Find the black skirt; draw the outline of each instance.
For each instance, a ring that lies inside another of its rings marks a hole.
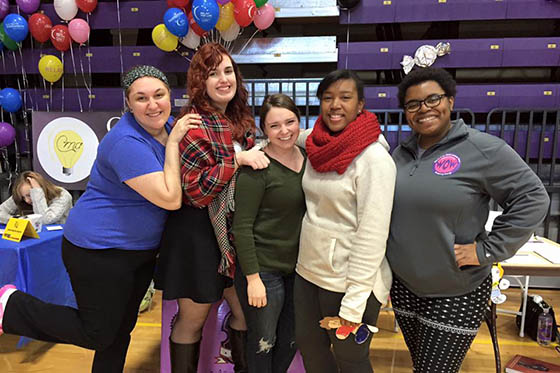
[[[163,290],[163,299],[170,300],[181,298],[189,298],[197,303],[212,303],[221,300],[224,288],[232,286],[232,280],[218,273],[218,268],[221,256],[213,228],[210,221],[207,208],[200,209],[184,205],[179,209],[170,213],[163,233],[158,261],[156,268],[155,283],[157,289]]]

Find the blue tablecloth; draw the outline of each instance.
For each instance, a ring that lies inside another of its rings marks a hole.
[[[46,302],[75,307],[76,303],[67,272],[63,264],[61,254],[62,230],[48,231],[43,225],[43,230],[39,233],[40,239],[25,237],[18,243],[6,240],[0,238],[0,287],[6,284],[14,284],[20,290],[28,293]]]

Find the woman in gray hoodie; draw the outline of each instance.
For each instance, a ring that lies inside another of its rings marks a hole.
[[[397,319],[412,357],[415,372],[458,372],[468,349],[476,335],[490,296],[492,263],[511,258],[527,240],[546,216],[549,203],[549,197],[540,179],[508,144],[499,138],[467,127],[461,119],[453,121],[449,118],[455,102],[456,84],[450,74],[441,69],[427,68],[411,72],[399,86],[399,102],[414,133],[394,151],[393,158],[397,167],[397,177],[390,232],[387,247],[387,256],[394,275],[391,298]],[[490,198],[495,201],[505,210],[495,221],[491,232],[487,234],[484,228],[488,215]]]

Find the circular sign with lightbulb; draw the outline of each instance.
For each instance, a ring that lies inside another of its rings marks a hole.
[[[45,172],[51,177],[56,180],[65,183],[74,183],[82,180],[88,177],[97,155],[97,149],[99,142],[97,137],[93,130],[84,122],[76,118],[70,117],[60,117],[53,120],[46,125],[41,132],[38,138],[37,145],[37,156],[40,163]]]

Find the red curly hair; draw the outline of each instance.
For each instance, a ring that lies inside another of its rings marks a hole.
[[[237,89],[234,96],[227,106],[225,114],[230,121],[233,139],[242,143],[245,136],[249,131],[253,135],[256,130],[254,119],[247,104],[248,96],[248,92],[244,85],[242,76],[238,66],[224,47],[216,43],[207,43],[200,47],[193,57],[187,72],[187,93],[189,97],[189,104],[182,108],[179,118],[190,112],[192,105],[203,111],[211,113],[216,113],[216,109],[211,105],[212,101],[208,95],[206,89],[206,81],[209,77],[209,73],[217,67],[223,60],[223,56],[227,56],[231,60],[237,83]]]

